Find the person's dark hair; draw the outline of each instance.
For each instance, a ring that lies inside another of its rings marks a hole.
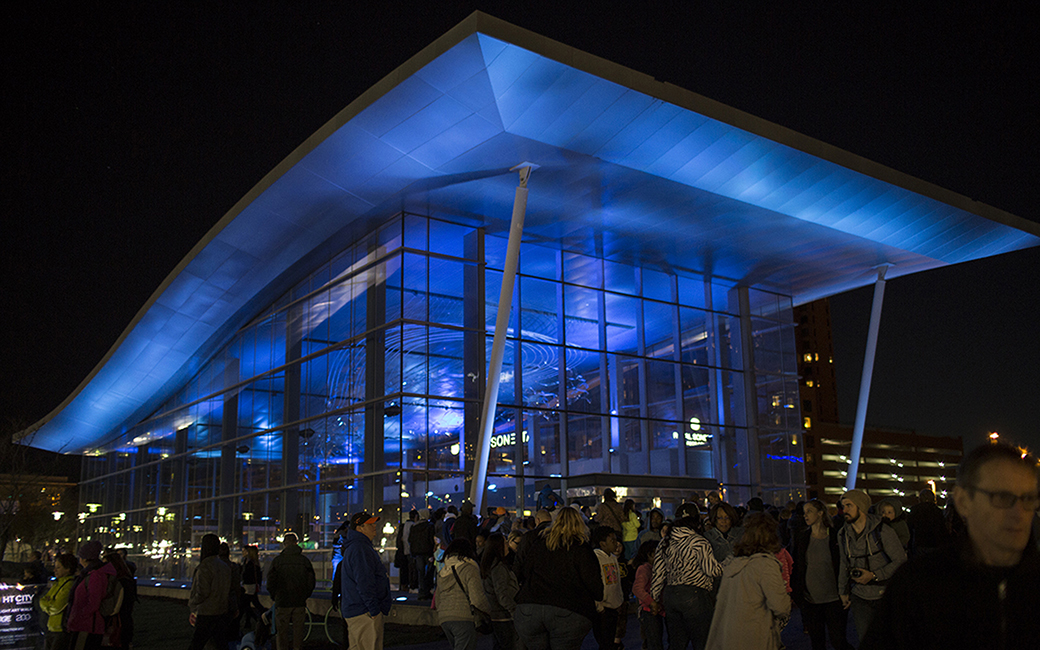
[[[762,512],[765,508],[764,503],[762,499],[758,497],[753,497],[747,501],[747,509],[750,511],[755,511]]]
[[[75,555],[70,553],[61,553],[56,559],[56,563],[63,566],[72,574],[74,574],[79,565],[79,563]]]
[[[641,543],[631,563],[633,569],[637,569],[640,566],[650,561],[650,557],[654,552],[659,544],[658,540],[652,540]]]
[[[593,549],[597,549],[602,542],[606,540],[612,535],[617,539],[617,533],[611,526],[601,525],[592,530],[590,536],[590,543]]]
[[[219,538],[216,534],[208,533],[201,538],[200,549],[200,555],[203,560],[211,556],[218,555],[220,542]]]
[[[450,543],[445,551],[445,559],[452,557],[457,557],[466,558],[476,561],[476,555],[474,546],[468,539],[462,538],[457,538]]]
[[[481,577],[485,578],[489,576],[491,571],[498,562],[501,562],[506,550],[506,537],[500,533],[495,532],[487,538],[481,558],[480,565]]]
[[[221,542],[219,547],[218,554],[222,559],[230,559],[230,545],[226,542]]]
[[[739,542],[734,545],[734,556],[747,556],[757,553],[776,553],[781,547],[777,532],[777,521],[766,513],[750,513],[744,520],[744,532]]]
[[[691,515],[677,518],[671,525],[671,531],[680,528],[688,528],[699,534],[703,534],[704,530],[703,521],[699,515]]]
[[[732,527],[736,527],[740,525],[740,519],[736,510],[729,504],[725,502],[719,502],[711,507],[709,511],[709,520],[712,526],[717,526],[717,519],[720,511],[725,513],[730,519],[730,524]]]
[[[415,509],[411,509],[408,515],[408,520],[412,522],[417,522],[419,519],[419,512]]]
[[[664,523],[665,519],[663,512],[657,508],[653,508],[649,513],[647,525],[650,530],[660,530]]]
[[[988,443],[976,448],[963,458],[957,469],[956,485],[963,489],[973,488],[977,486],[981,469],[986,463],[997,460],[1005,460],[1028,469],[1036,475],[1037,471],[1037,459],[1031,455],[1017,448],[1007,444],[998,442],[999,443]]]
[[[929,488],[925,488],[919,491],[918,496],[920,502],[927,503],[935,503],[936,499],[935,494],[930,487]]]
[[[33,561],[38,560],[42,560],[42,553],[38,550],[35,549],[30,552],[30,557]]]
[[[298,544],[298,536],[292,532],[287,532],[283,537],[283,545],[288,546]]]
[[[675,515],[676,519],[680,519],[686,517],[695,517],[700,518],[702,513],[698,505],[692,502],[687,502],[680,505],[676,510]]]
[[[123,558],[117,551],[111,551],[104,556],[104,560],[110,563],[115,568],[117,577],[122,578],[132,578],[133,575]]]
[[[833,524],[829,511],[825,503],[818,499],[814,499],[802,504],[804,516],[804,506],[811,506],[815,509],[821,512],[821,524],[827,528],[831,528]]]
[[[616,495],[615,491],[611,488],[606,488],[603,493],[603,501],[616,502]]]
[[[447,512],[447,508],[441,507],[436,510],[431,517],[431,521],[438,521],[443,519]]]
[[[447,505],[446,511],[447,513],[451,513],[457,515],[458,515],[458,508],[453,504],[448,506]]]
[[[631,499],[627,499],[624,504],[623,510],[623,514],[627,517],[630,512],[636,511],[635,502]]]

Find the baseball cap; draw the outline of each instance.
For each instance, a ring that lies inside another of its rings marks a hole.
[[[355,529],[360,526],[372,523],[379,521],[379,517],[376,516],[364,511],[362,511],[352,516],[350,520],[350,527]]]

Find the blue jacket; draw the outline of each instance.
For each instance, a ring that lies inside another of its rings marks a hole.
[[[341,586],[342,590],[341,615],[346,619],[367,613],[374,616],[380,613],[388,615],[392,604],[388,574],[369,538],[356,530],[348,531],[343,543],[343,557],[341,563]]]

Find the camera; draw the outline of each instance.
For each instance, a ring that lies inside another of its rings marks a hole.
[[[850,572],[851,577],[855,579],[860,578],[863,574],[863,569],[859,568],[853,568]]]

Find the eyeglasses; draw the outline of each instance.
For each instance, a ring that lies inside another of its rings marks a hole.
[[[1027,510],[1037,510],[1040,505],[1040,495],[1034,493],[1019,495],[1004,491],[991,491],[976,487],[972,487],[971,490],[983,493],[988,496],[992,506],[1001,509],[1006,509],[1011,508],[1020,502],[1025,506]]]

